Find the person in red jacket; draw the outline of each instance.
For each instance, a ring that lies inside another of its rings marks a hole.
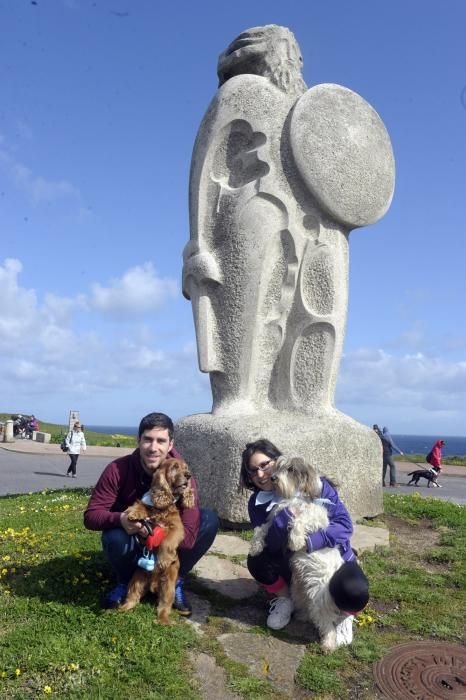
[[[128,585],[143,551],[140,539],[144,539],[150,534],[141,522],[132,522],[128,520],[126,509],[149,490],[153,473],[167,456],[181,458],[173,446],[174,428],[172,420],[164,413],[150,413],[141,420],[138,431],[138,447],[132,454],[119,458],[107,465],[96,485],[84,514],[85,528],[102,531],[102,548],[116,575],[117,586],[104,597],[101,605],[106,608],[116,608],[125,599]],[[184,578],[210,547],[218,531],[218,516],[212,511],[199,508],[196,481],[191,477],[190,484],[195,496],[194,506],[190,508],[179,507],[185,533],[184,539],[179,548],[180,570],[176,585],[174,609],[188,617],[193,612],[184,594]]]
[[[445,442],[442,439],[438,439],[435,443],[429,455],[429,463],[440,473],[442,466],[441,462],[442,458],[441,448],[445,446]]]

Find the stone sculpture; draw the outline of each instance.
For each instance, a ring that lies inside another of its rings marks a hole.
[[[381,510],[380,480],[379,447],[372,432],[334,409],[334,394],[344,338],[348,292],[348,234],[353,229],[376,222],[388,209],[394,190],[394,161],[389,137],[379,116],[362,97],[342,86],[327,83],[307,89],[301,75],[302,61],[299,46],[289,29],[269,24],[242,32],[220,56],[218,66],[219,88],[201,124],[193,151],[190,185],[190,239],[184,251],[183,293],[192,302],[201,371],[210,373],[213,401],[212,413],[184,418],[177,424],[177,444],[201,479],[210,478],[207,499],[225,521],[235,522],[245,520],[244,499],[235,495],[240,453],[246,442],[261,436],[274,440],[281,449],[317,460],[338,480],[343,459],[367,485],[363,497],[347,494],[354,513],[370,514]],[[205,450],[213,456],[217,469],[210,464]],[[222,471],[218,468],[218,454],[222,454]]]

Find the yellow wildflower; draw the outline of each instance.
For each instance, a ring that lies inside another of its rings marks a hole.
[[[46,694],[51,694],[52,692],[52,688],[50,686],[46,685],[45,687],[44,685],[43,692]]]
[[[20,668],[16,668],[15,670],[15,674],[17,678],[21,673],[21,672]]]
[[[6,555],[2,557],[2,561],[8,561],[12,558],[8,555]]]

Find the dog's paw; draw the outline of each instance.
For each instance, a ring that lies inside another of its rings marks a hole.
[[[158,555],[156,565],[156,569],[158,573],[163,573],[173,564],[177,557],[171,556],[162,556]]]
[[[166,571],[170,565],[171,561],[167,559],[162,559],[158,558],[156,568],[158,573],[162,573]]]
[[[333,629],[322,636],[320,643],[321,650],[326,654],[334,652],[337,648],[337,644],[336,631]]]
[[[126,512],[128,520],[133,521],[144,520],[147,516],[147,510],[145,506],[136,503],[129,507]]]

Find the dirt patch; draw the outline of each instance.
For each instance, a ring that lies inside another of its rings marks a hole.
[[[440,537],[440,533],[433,529],[429,520],[424,520],[412,525],[397,517],[384,513],[383,519],[390,532],[390,544],[405,551],[410,551],[414,552],[420,557],[429,550],[438,545]]]

